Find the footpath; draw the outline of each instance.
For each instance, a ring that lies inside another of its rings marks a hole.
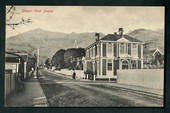
[[[24,90],[20,92],[16,93],[13,95],[9,96],[7,100],[6,99],[5,107],[47,107],[48,105],[47,100],[42,89],[38,80],[39,79],[33,78],[32,78],[28,80],[23,82],[24,88]]]

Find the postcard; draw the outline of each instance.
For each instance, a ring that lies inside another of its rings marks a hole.
[[[6,26],[5,75],[5,92],[4,90],[5,107],[164,107],[164,72],[165,28],[165,6],[42,6],[8,5],[6,8]]]

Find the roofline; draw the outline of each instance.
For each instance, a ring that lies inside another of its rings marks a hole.
[[[153,57],[157,50],[158,51],[161,53],[162,56],[164,54],[157,48],[152,55]]]
[[[115,35],[113,34],[108,34],[104,36],[99,39],[100,40],[96,42],[96,41],[85,48],[85,50],[86,50],[95,44],[101,42],[117,42],[117,41],[103,40],[101,39],[108,35]],[[125,42],[128,43],[139,43],[143,45],[144,44],[146,44],[142,41],[138,40],[138,42],[134,42],[130,41],[131,42]],[[129,36],[128,34],[127,36]],[[120,41],[119,43],[121,43]],[[126,34],[125,33],[125,35],[126,35]],[[131,36],[130,35],[130,37],[131,37]],[[132,38],[133,38],[133,37],[132,36]]]
[[[24,60],[20,55],[10,52],[4,52],[7,54],[13,55],[18,57],[22,59],[24,62]]]
[[[111,42],[124,43],[122,42],[113,41],[107,40],[100,40],[97,42],[95,42],[86,47],[85,50],[86,50],[97,43],[104,42]],[[143,42],[125,42],[128,43],[138,43],[139,45],[139,43],[143,45],[145,43]]]
[[[115,41],[105,40],[100,40],[103,42],[117,42],[119,41]],[[139,43],[144,44],[143,42],[129,42],[131,41],[125,43]],[[118,42],[120,43],[124,43],[125,42]]]
[[[101,42],[101,40],[97,41],[96,41],[85,48],[85,50],[86,50],[92,46]]]

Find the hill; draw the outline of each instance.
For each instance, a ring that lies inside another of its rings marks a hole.
[[[59,32],[55,32],[47,31],[39,28],[11,37],[6,39],[6,49],[9,51],[23,51],[34,54],[36,52],[36,48],[40,48],[40,59],[43,63],[44,62],[46,58],[50,58],[60,49],[74,48],[75,46],[75,40],[77,41],[77,45],[82,48],[84,48],[86,47],[95,41],[95,32],[89,33],[90,32],[82,33],[75,33],[73,32],[68,34]],[[156,31],[154,31],[146,29],[137,29],[133,31],[128,33],[128,35],[133,36],[133,37],[142,41],[150,41],[149,47],[150,48],[148,49],[160,47],[158,48],[164,48],[164,32],[163,34],[162,30]],[[103,33],[99,33],[101,34],[101,38],[102,37],[105,35]]]
[[[77,45],[80,47],[84,48],[86,47],[94,41],[95,41],[95,34],[94,32],[90,33],[69,33],[69,34],[58,32],[53,32],[47,31],[39,28],[34,30],[33,30],[14,36],[6,39],[6,49],[9,51],[23,51],[35,53],[36,52],[36,48],[40,48],[40,58],[42,61],[43,63],[46,58],[50,58],[60,49],[74,48],[75,46],[75,40],[77,41]],[[105,35],[101,33],[101,37]]]
[[[164,48],[164,33],[162,29],[155,31],[154,31],[147,29],[137,29],[133,31],[128,33],[128,35],[129,35],[136,38],[136,39],[140,40],[144,42],[149,42],[149,49],[159,48],[163,50]]]

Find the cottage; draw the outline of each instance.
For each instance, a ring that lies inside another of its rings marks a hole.
[[[23,75],[23,78],[26,79],[27,75],[26,70],[27,72],[27,66],[26,68],[28,59],[28,54],[26,53],[16,53],[6,52],[6,57],[5,55],[6,61],[5,66],[6,70],[13,65],[13,67],[14,67],[17,69],[13,69],[11,70],[18,73],[19,70]]]
[[[12,53],[6,52],[5,55],[5,91],[4,89],[5,95],[5,100],[9,94],[10,95],[13,91],[14,93],[16,86],[16,78],[20,77],[18,76],[21,71],[22,71],[19,65],[20,65],[20,60],[21,60],[20,56],[17,55]]]
[[[157,48],[153,49],[149,49],[151,50],[145,49],[143,57],[144,67],[145,68],[152,68],[150,69],[155,68],[163,68],[164,66],[164,53],[163,48]]]
[[[96,35],[97,37],[96,41],[90,45],[86,48],[86,54],[84,59],[83,60],[84,68],[84,72],[88,73],[91,72],[95,75],[96,75],[96,78],[116,78],[118,68],[119,69],[139,69],[143,68],[143,46],[142,42],[130,36],[126,35],[123,34],[123,28],[119,28],[118,33],[110,34],[107,35],[99,39],[99,34]]]

